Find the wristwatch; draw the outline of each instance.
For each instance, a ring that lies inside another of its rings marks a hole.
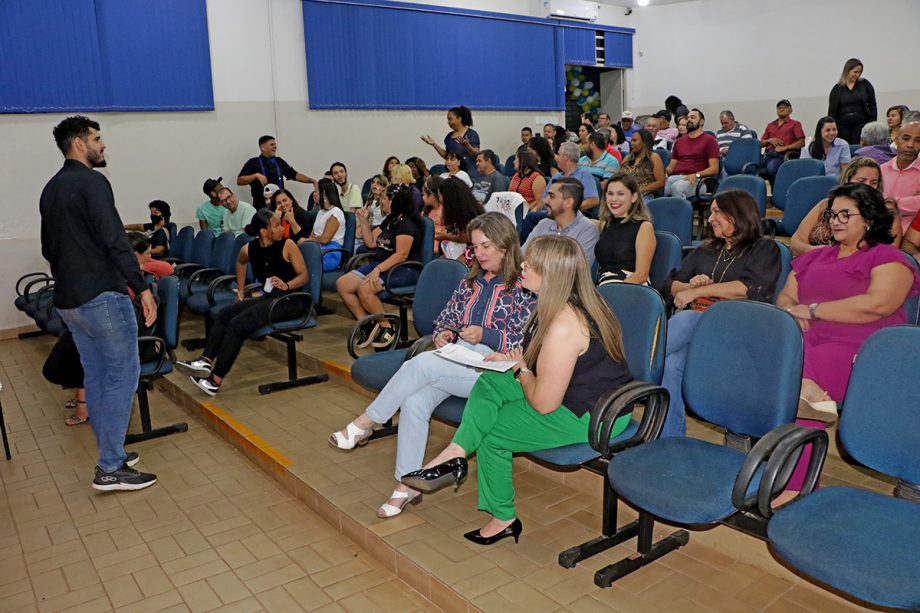
[[[697,180],[700,180],[701,178],[701,173],[696,173],[695,176]]]
[[[819,319],[816,314],[816,309],[819,305],[819,303],[812,303],[808,305],[809,320],[810,319]]]
[[[527,373],[532,373],[532,372],[529,368],[525,367],[522,367],[514,371],[514,377],[515,379],[519,379],[522,374],[526,372]]]

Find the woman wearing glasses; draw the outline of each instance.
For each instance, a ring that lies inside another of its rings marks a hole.
[[[826,197],[816,204],[804,218],[792,236],[790,241],[793,254],[797,256],[817,248],[834,244],[834,240],[830,225],[824,215],[829,204]],[[852,183],[864,184],[883,192],[883,181],[881,168],[875,160],[862,156],[853,159],[846,167],[840,177],[839,186]],[[897,209],[897,203],[893,200],[888,200],[887,204],[894,214],[891,228],[893,239],[892,244],[897,248],[901,243],[902,236],[900,219]]]
[[[920,280],[905,255],[892,245],[892,212],[886,205],[881,192],[867,185],[851,183],[837,187],[830,193],[824,215],[832,233],[833,245],[812,250],[793,260],[793,269],[777,302],[797,319],[803,331],[805,347],[803,378],[801,392],[803,400],[814,409],[833,413],[845,394],[854,357],[864,340],[879,328],[906,323],[903,301],[917,291]]]

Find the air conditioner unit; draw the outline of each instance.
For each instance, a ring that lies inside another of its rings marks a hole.
[[[598,19],[599,11],[599,3],[591,2],[584,0],[544,0],[544,7],[548,18],[567,19],[594,22]]]

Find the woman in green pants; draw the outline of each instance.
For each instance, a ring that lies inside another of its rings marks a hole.
[[[422,469],[403,476],[403,484],[424,491],[433,491],[450,483],[458,484],[468,475],[467,456],[476,451],[478,462],[479,507],[493,517],[483,528],[463,535],[469,540],[486,546],[511,535],[517,540],[523,527],[515,512],[512,478],[512,454],[588,441],[589,411],[602,394],[632,380],[624,356],[621,328],[610,308],[596,291],[581,246],[571,238],[549,235],[536,238],[528,247],[520,278],[525,287],[538,295],[537,308],[525,328],[524,351],[489,355],[486,360],[514,360],[516,366],[504,373],[486,372],[474,385],[464,411],[462,422],[449,446]],[[629,415],[618,419],[611,435],[622,433],[628,423]]]

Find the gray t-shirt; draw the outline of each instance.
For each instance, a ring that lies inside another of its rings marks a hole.
[[[507,191],[509,184],[509,179],[496,171],[489,175],[481,175],[473,182],[472,191],[475,198],[481,203],[487,202],[493,192]]]
[[[599,237],[597,226],[593,223],[580,212],[578,212],[574,221],[567,226],[560,228],[555,219],[545,218],[537,224],[522,247],[522,252],[526,254],[527,247],[536,237],[546,235],[554,235],[567,236],[576,240],[583,247],[589,268],[593,267],[595,256],[595,247]]]

